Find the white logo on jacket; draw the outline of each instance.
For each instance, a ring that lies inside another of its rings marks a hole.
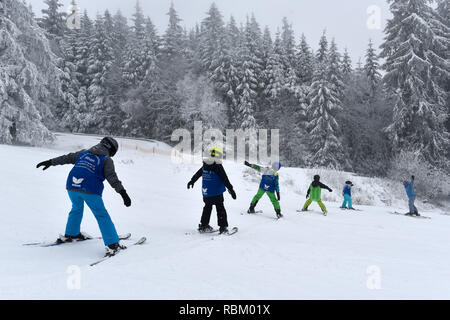
[[[207,192],[208,188],[202,188],[203,194],[207,194]]]
[[[81,178],[79,179],[75,177],[74,176],[72,180],[73,182],[72,186],[75,187],[81,187],[81,184],[84,180],[84,178]]]

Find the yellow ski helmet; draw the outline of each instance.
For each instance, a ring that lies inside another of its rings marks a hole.
[[[212,146],[210,153],[211,157],[220,158],[224,157],[223,156],[223,150],[222,148],[218,146],[214,146],[213,148]]]

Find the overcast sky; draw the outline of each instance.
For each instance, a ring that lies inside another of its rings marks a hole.
[[[183,26],[189,29],[204,18],[212,2],[215,2],[227,22],[232,14],[239,23],[245,22],[246,16],[253,13],[261,27],[269,26],[273,35],[281,25],[281,21],[285,16],[291,22],[298,41],[303,32],[309,44],[316,50],[322,32],[325,28],[329,38],[335,37],[340,50],[347,47],[355,65],[359,57],[363,58],[370,38],[378,48],[383,40],[383,31],[386,21],[390,16],[389,7],[386,0],[214,0],[139,0],[144,13],[150,17],[158,29],[159,34],[163,34],[168,22],[167,11],[172,1],[182,21]],[[125,16],[130,17],[135,10],[136,0],[75,0],[82,10],[87,9],[90,16],[94,18],[97,12],[102,13],[107,9],[114,14],[119,8]],[[26,0],[32,7],[37,16],[41,16],[41,11],[44,7],[44,0]],[[62,0],[66,10],[72,0]],[[376,28],[379,15],[380,28]],[[368,27],[368,20],[371,27]]]

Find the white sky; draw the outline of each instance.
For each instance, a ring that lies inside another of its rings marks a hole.
[[[244,23],[247,15],[254,13],[257,20],[261,27],[269,26],[273,35],[281,25],[281,21],[285,16],[291,22],[298,41],[303,32],[309,44],[316,50],[322,32],[326,28],[329,39],[334,37],[341,52],[347,47],[355,65],[359,57],[364,57],[369,38],[371,38],[377,48],[382,42],[385,22],[390,16],[389,7],[386,0],[214,0],[172,0],[184,26],[189,29],[204,18],[212,2],[215,2],[227,22],[232,14],[239,23]],[[82,10],[87,9],[91,17],[95,17],[97,12],[102,13],[107,9],[114,14],[119,8],[129,19],[135,10],[136,0],[75,0]],[[146,16],[150,16],[160,35],[165,31],[168,21],[167,14],[171,0],[139,0]],[[374,17],[373,11],[366,12],[372,6],[379,8],[380,28],[368,28],[367,22]],[[41,10],[45,7],[44,0],[26,0],[32,7],[37,16],[41,15]],[[61,0],[66,9],[72,0]]]

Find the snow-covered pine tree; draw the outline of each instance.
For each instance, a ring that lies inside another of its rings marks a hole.
[[[442,70],[438,76],[438,80],[444,90],[446,94],[446,98],[447,112],[446,110],[447,115],[446,128],[447,132],[450,132],[450,63],[450,50],[448,49],[450,46],[450,2],[447,0],[437,0],[437,5],[435,13],[437,16],[437,20],[434,24],[434,29],[440,40],[439,50],[440,54],[446,60],[442,64],[446,66]],[[450,153],[448,156],[450,157]]]
[[[29,8],[19,1],[13,0],[3,0],[5,14],[0,17],[0,113],[0,143],[13,143],[35,145],[41,145],[52,140],[52,135],[47,127],[55,127],[54,118],[52,114],[53,99],[58,100],[62,97],[60,78],[63,72],[57,66],[57,58],[51,50],[43,29],[39,28]]]
[[[377,55],[373,46],[372,40],[370,40],[368,46],[368,48],[366,52],[366,61],[364,66],[365,74],[369,80],[372,90],[372,96],[378,87],[378,85],[381,79],[381,76],[379,72],[379,66],[378,59]]]
[[[252,41],[249,36],[249,28],[247,23],[246,31],[247,35],[239,48],[239,65],[238,69],[239,75],[239,84],[236,89],[238,94],[238,101],[237,110],[239,114],[238,121],[238,128],[245,130],[253,129],[256,128],[255,109],[256,111],[256,100],[258,87],[258,80],[256,76],[258,66],[254,64],[255,58],[250,49],[249,41]]]
[[[341,71],[344,78],[344,79],[348,80],[348,78],[351,74],[353,71],[352,62],[349,54],[347,48],[346,49],[345,47],[344,52],[342,59],[342,71]]]
[[[87,130],[88,132],[92,132],[110,133],[110,126],[114,124],[107,120],[112,116],[111,111],[106,104],[107,89],[105,84],[107,75],[113,62],[113,55],[114,53],[111,40],[105,24],[105,16],[97,15],[94,27],[94,32],[90,44],[90,53],[88,63],[88,74],[91,80],[91,84],[88,88],[88,99],[90,102],[89,124]]]
[[[381,54],[386,60],[384,67],[386,71],[384,82],[389,93],[395,97],[394,115],[392,123],[387,129],[390,135],[395,154],[404,151],[413,151],[434,165],[443,166],[448,165],[448,161],[442,158],[449,148],[448,134],[444,130],[443,122],[445,118],[444,103],[444,91],[436,80],[439,73],[444,71],[447,62],[439,49],[441,39],[437,37],[434,28],[436,17],[426,0],[390,0],[390,7],[393,17],[388,20],[385,30],[386,35]]]
[[[316,56],[316,68],[308,98],[310,102],[307,111],[309,121],[308,126],[308,136],[311,158],[307,159],[308,165],[315,167],[329,167],[341,169],[346,167],[346,161],[343,148],[340,137],[340,129],[336,119],[336,114],[342,110],[340,102],[333,89],[333,84],[330,83],[328,42],[324,33],[321,38],[319,45],[319,49]]]
[[[58,0],[45,0],[44,2],[48,8],[42,10],[42,18],[39,19],[39,25],[52,37],[59,37],[59,38],[63,36],[67,28],[66,21],[66,16],[67,16],[65,12],[60,11],[60,8],[64,5]]]
[[[332,85],[332,90],[334,91],[334,95],[340,100],[342,99],[343,95],[344,85],[343,81],[342,68],[341,57],[334,39],[332,39],[329,50],[328,61],[328,69],[329,81]]]
[[[297,63],[298,63],[296,55],[296,48],[295,37],[294,32],[292,26],[289,22],[285,16],[282,21],[281,42],[283,54],[282,56],[284,67],[286,74],[291,69],[295,70],[298,68]]]
[[[300,43],[298,47],[297,54],[297,60],[296,64],[297,68],[297,76],[298,74],[300,84],[309,85],[311,83],[314,71],[314,56],[310,47],[307,42],[304,34],[302,34]]]

